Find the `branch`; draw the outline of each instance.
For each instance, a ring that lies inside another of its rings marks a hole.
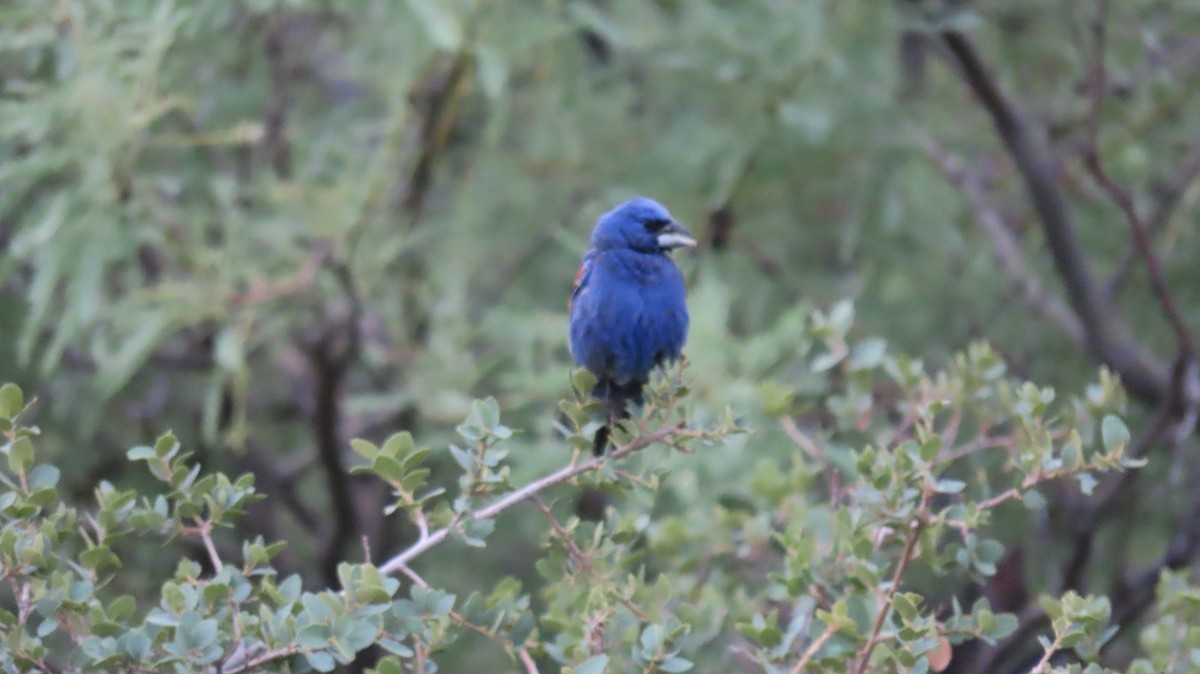
[[[223,664],[216,668],[210,667],[204,670],[205,674],[247,674],[256,670],[273,661],[290,657],[301,651],[295,644],[280,648],[271,650],[264,650],[257,656],[247,659],[251,649],[238,651]]]
[[[531,498],[551,487],[600,468],[606,461],[615,460],[643,449],[662,440],[675,437],[697,437],[698,433],[686,430],[684,421],[674,424],[665,424],[651,434],[635,439],[605,456],[596,457],[580,463],[573,463],[557,471],[532,482],[508,494],[490,505],[476,511],[470,516],[476,520],[493,519],[506,510]],[[452,531],[452,527],[444,527],[420,538],[410,547],[394,556],[378,568],[382,573],[391,574],[401,571],[414,559],[448,539]]]
[[[789,674],[801,674],[809,662],[826,642],[838,631],[837,626],[832,624],[827,626],[817,638],[807,648]]]
[[[424,109],[420,130],[420,151],[411,172],[404,181],[397,183],[389,200],[389,211],[393,213],[405,212],[411,217],[410,228],[416,225],[423,213],[426,198],[432,185],[435,167],[450,138],[451,132],[461,113],[461,102],[466,94],[471,80],[472,62],[469,52],[464,50],[446,58],[424,82],[424,90],[414,91],[413,96],[419,100]]]
[[[211,564],[212,564],[214,572],[219,573],[223,570],[223,564],[214,542],[212,535],[212,521],[204,521],[197,518],[197,524],[196,531],[203,543]]]
[[[1192,354],[1192,339],[1189,331],[1166,287],[1161,268],[1150,244],[1146,227],[1137,212],[1132,196],[1112,178],[1103,165],[1099,144],[1099,124],[1104,102],[1107,75],[1105,60],[1106,34],[1106,22],[1109,0],[1101,0],[1093,26],[1095,49],[1091,79],[1092,110],[1089,116],[1088,143],[1083,156],[1085,166],[1126,217],[1137,249],[1144,259],[1147,268],[1150,287],[1175,333],[1180,354]]]
[[[292,68],[287,57],[284,32],[288,23],[281,12],[274,12],[268,18],[265,30],[264,51],[268,69],[269,94],[263,113],[264,136],[263,141],[276,175],[285,180],[290,178],[292,173],[291,151],[286,127],[290,101],[289,85]]]
[[[1083,326],[1086,345],[1094,357],[1114,370],[1132,396],[1152,405],[1166,397],[1168,384],[1167,366],[1135,342],[1106,293],[1095,283],[1089,261],[1079,241],[1059,186],[1055,162],[1043,146],[1034,140],[1024,119],[1002,92],[966,35],[954,30],[947,30],[940,34],[960,76],[973,92],[990,115],[997,134],[1022,177],[1028,190],[1057,270],[1065,285],[1069,299]]]
[[[1150,244],[1145,226],[1137,212],[1129,192],[1119,185],[1107,172],[1099,156],[1098,148],[1092,146],[1085,152],[1084,162],[1093,176],[1123,212],[1129,224],[1136,247],[1146,263],[1151,290],[1160,305],[1174,332],[1181,353],[1190,354],[1193,350],[1190,332],[1166,286],[1160,264]]]
[[[347,368],[356,357],[360,345],[357,305],[344,325],[336,324],[327,327],[309,353],[316,385],[312,423],[318,454],[318,460],[324,469],[333,518],[333,523],[321,552],[321,570],[328,584],[337,583],[337,565],[344,557],[343,552],[354,538],[358,527],[357,516],[348,476],[342,462],[340,433],[342,389]]]
[[[864,674],[868,665],[870,656],[878,642],[883,625],[891,609],[893,599],[905,572],[915,553],[916,544],[924,527],[924,520],[927,515],[932,492],[927,484],[923,489],[918,511],[909,525],[904,549],[899,559],[890,584],[887,589],[866,644],[858,657],[854,674]]]
[[[535,662],[526,649],[523,648],[518,651],[518,656],[526,671],[526,674],[539,674],[539,671]]]
[[[1044,649],[1044,653],[1038,663],[1030,670],[1030,674],[1044,674],[1048,671],[1050,659],[1061,648],[1062,640],[1062,635],[1056,635],[1052,643]]]
[[[585,571],[592,579],[598,582],[606,582],[578,546],[570,533],[557,520],[539,495],[534,494],[529,499],[548,521],[555,535],[561,539],[569,554]],[[635,616],[642,622],[648,622],[649,618],[643,610],[626,597],[614,592],[614,596]]]
[[[1083,326],[1078,316],[1064,302],[1041,285],[1035,272],[1028,267],[1019,243],[988,196],[983,186],[969,177],[961,162],[943,150],[934,138],[924,133],[919,133],[918,142],[929,158],[942,169],[948,182],[963,193],[973,217],[983,232],[991,241],[1002,271],[1022,293],[1030,306],[1053,324],[1075,344],[1083,345],[1085,341]]]
[[[1185,201],[1190,203],[1194,198],[1193,188],[1200,173],[1200,140],[1196,141],[1185,155],[1168,180],[1156,187],[1157,199],[1147,219],[1147,237],[1154,237],[1158,232],[1167,228],[1177,210]],[[1110,295],[1116,295],[1132,267],[1134,259],[1138,252],[1136,243],[1132,243],[1123,253],[1107,285],[1107,290]]]

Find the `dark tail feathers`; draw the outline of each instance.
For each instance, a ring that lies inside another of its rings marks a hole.
[[[606,450],[612,425],[620,420],[630,418],[629,407],[630,403],[641,406],[644,402],[643,389],[645,382],[641,381],[633,381],[622,384],[610,381],[602,380],[597,382],[592,392],[593,397],[604,402],[607,419],[607,423],[595,432],[593,446],[593,452],[595,456],[601,456]]]

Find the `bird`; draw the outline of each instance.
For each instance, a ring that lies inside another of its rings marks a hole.
[[[662,204],[648,197],[636,197],[618,205],[600,217],[592,232],[589,245],[574,280],[569,305],[569,345],[574,362],[590,371],[597,378],[591,396],[605,404],[606,422],[596,433],[592,450],[598,456],[604,453],[610,428],[615,423],[630,416],[629,405],[643,405],[643,390],[654,368],[666,365],[680,358],[689,327],[684,276],[670,255],[674,249],[697,245],[692,235]]]

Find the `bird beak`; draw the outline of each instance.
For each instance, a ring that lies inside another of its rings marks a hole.
[[[669,250],[674,248],[695,246],[697,242],[686,228],[677,222],[672,221],[657,234],[657,241],[660,248]]]

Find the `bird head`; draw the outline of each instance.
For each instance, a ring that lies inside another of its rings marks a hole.
[[[592,247],[598,249],[625,248],[647,253],[666,252],[679,247],[696,245],[696,241],[687,229],[674,220],[666,208],[650,198],[637,197],[619,205],[602,216],[597,223],[591,238]]]

